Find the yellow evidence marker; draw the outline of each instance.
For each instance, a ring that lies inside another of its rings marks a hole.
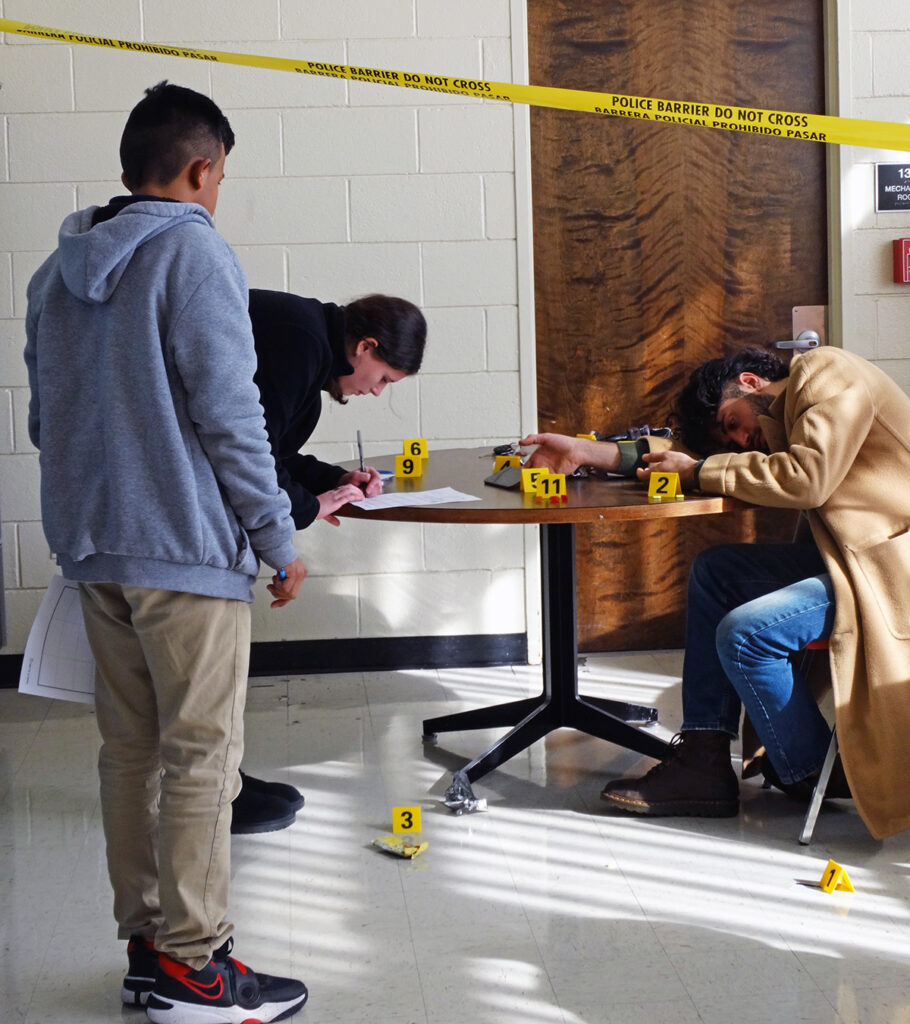
[[[411,456],[417,458],[428,459],[428,446],[426,438],[414,438],[412,439],[404,439],[403,444],[402,451],[405,456]]]
[[[681,492],[679,474],[675,472],[671,473],[651,471],[648,493],[648,503],[654,503],[684,500],[684,496]]]
[[[537,481],[535,492],[535,501],[549,501],[555,503],[567,502],[566,481],[565,474],[548,473]]]
[[[521,492],[533,494],[536,493],[537,486],[539,479],[543,476],[548,475],[549,471],[545,467],[531,468],[525,468],[523,467],[521,471],[521,483],[520,488]]]
[[[418,456],[404,455],[400,455],[395,457],[395,478],[414,478],[422,476],[423,466],[424,459]]]
[[[819,887],[824,891],[831,894],[835,889],[845,891],[854,892],[855,890],[844,868],[833,860],[829,860],[824,870],[821,878],[819,882]]]
[[[511,466],[521,468],[521,456],[516,454],[514,455],[497,455],[494,459],[494,473],[498,472],[502,469]]]
[[[421,830],[421,810],[420,806],[408,806],[406,807],[393,807],[393,833],[419,833]]]

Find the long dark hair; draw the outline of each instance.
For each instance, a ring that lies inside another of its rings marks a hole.
[[[714,435],[717,427],[717,415],[720,404],[737,392],[737,380],[741,372],[750,372],[769,381],[781,380],[789,375],[789,367],[772,353],[756,347],[746,347],[731,355],[709,360],[697,367],[675,403],[675,419],[679,427],[682,441],[688,448],[705,457],[718,449]]]
[[[352,357],[359,342],[366,338],[376,339],[375,355],[391,367],[408,375],[419,372],[425,345],[427,326],[424,316],[417,306],[405,299],[381,294],[372,294],[355,300],[343,307],[345,345],[348,357]],[[338,404],[346,404],[347,400],[342,394],[339,379],[333,379],[326,388],[329,394]]]
[[[381,294],[372,294],[353,301],[344,307],[345,340],[349,355],[353,353],[358,342],[365,338],[374,338],[377,343],[374,354],[394,369],[402,371],[408,375],[417,373],[420,367],[425,346],[427,325],[424,316],[418,307],[405,299]]]

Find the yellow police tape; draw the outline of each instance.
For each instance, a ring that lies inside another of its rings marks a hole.
[[[198,49],[182,46],[118,40],[0,18],[0,31],[75,44],[89,45],[134,53],[144,53],[269,69],[544,107],[588,112],[611,117],[620,117],[817,142],[910,151],[910,125],[887,122],[628,95],[506,83],[475,79]]]

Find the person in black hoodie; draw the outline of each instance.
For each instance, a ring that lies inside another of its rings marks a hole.
[[[291,499],[291,515],[298,530],[321,518],[338,526],[334,512],[346,503],[381,493],[381,479],[375,468],[347,471],[299,451],[315,430],[321,412],[323,391],[343,405],[351,395],[380,395],[385,387],[419,371],[426,339],[426,322],[419,308],[405,299],[378,294],[369,295],[342,306],[278,291],[250,289],[249,306],[257,358],[256,380],[280,485]],[[232,831],[236,834],[279,830],[290,825],[305,799],[293,785],[261,781],[241,772],[242,788],[233,804]]]

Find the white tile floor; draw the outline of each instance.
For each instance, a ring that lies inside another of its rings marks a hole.
[[[642,820],[607,811],[598,796],[605,779],[652,762],[568,730],[553,734],[474,786],[490,802],[487,813],[456,817],[439,802],[454,770],[481,750],[493,734],[451,734],[425,750],[419,738],[423,717],[528,695],[536,688],[536,670],[503,668],[254,679],[248,702],[246,770],[301,786],[308,800],[295,825],[282,833],[233,839],[233,903],[238,956],[260,970],[299,975],[311,986],[311,1002],[294,1020],[306,1024],[684,1024],[688,1022],[902,1024],[910,1020],[910,833],[879,843],[869,837],[851,804],[841,802],[823,812],[811,847],[796,843],[803,810],[780,795],[746,783],[741,817],[727,820]],[[114,939],[96,792],[95,761],[98,742],[91,709],[0,693],[0,1024],[102,1024],[146,1019],[117,1002],[125,949]],[[583,691],[658,704],[666,736],[679,724],[679,654],[667,653],[589,657],[581,672]],[[428,850],[414,861],[401,861],[371,848],[370,840],[390,830],[392,806],[420,804]],[[857,892],[828,894],[812,887],[830,857],[846,866]]]

